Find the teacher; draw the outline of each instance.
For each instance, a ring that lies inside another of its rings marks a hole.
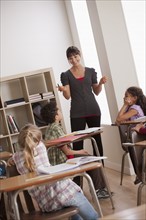
[[[66,71],[61,73],[61,78],[62,86],[58,86],[58,90],[63,93],[63,95],[67,100],[71,98],[70,120],[72,132],[79,130],[84,130],[86,126],[91,127],[100,127],[101,115],[100,108],[95,98],[95,95],[98,96],[102,89],[102,85],[106,84],[107,78],[103,75],[98,84],[97,78],[97,74],[94,68],[84,67],[81,63],[81,52],[76,46],[72,46],[67,49],[66,54],[68,61],[72,67]],[[100,155],[103,156],[103,150],[101,138],[100,134],[94,136],[97,144]],[[83,141],[81,142],[77,142],[73,144],[73,150],[79,150],[83,148]],[[94,156],[96,153],[94,150]]]

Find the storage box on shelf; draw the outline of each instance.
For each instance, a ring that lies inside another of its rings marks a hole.
[[[38,121],[38,118],[41,107],[52,100],[56,100],[58,106],[61,108],[58,96],[58,92],[57,90],[52,68],[47,68],[20,74],[1,78],[0,83],[1,90],[0,105],[0,144],[5,152],[6,151],[15,152],[17,145],[17,139],[20,129],[27,123],[32,123],[38,125],[43,133],[47,126],[41,121],[40,117]],[[64,122],[62,122],[64,129]]]

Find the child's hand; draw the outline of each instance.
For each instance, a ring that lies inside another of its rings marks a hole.
[[[89,155],[89,153],[85,150],[83,149],[78,151],[80,155],[81,154],[82,156],[82,154],[85,155]]]
[[[7,166],[11,166],[15,165],[13,158],[11,158],[13,157],[9,158],[7,162]]]
[[[131,99],[126,97],[124,97],[124,104],[129,105],[133,104],[132,103]]]
[[[142,123],[137,124],[134,128],[131,129],[137,132],[139,132],[140,128],[144,127],[144,124]]]

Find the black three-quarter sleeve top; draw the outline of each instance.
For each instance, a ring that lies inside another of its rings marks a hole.
[[[71,98],[71,102],[70,117],[72,118],[76,118],[94,116],[98,116],[101,114],[99,106],[97,102],[93,93],[92,86],[92,85],[97,83],[97,74],[95,71],[95,69],[86,67],[85,70],[85,75],[81,80],[74,77],[74,76],[69,69],[65,72],[61,73],[61,81],[63,85],[63,86],[68,85],[70,86]]]

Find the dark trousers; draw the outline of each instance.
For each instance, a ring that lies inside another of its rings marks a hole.
[[[142,157],[144,148],[140,147],[134,147],[136,148],[132,147],[128,147],[129,154],[132,162],[135,173],[140,181],[142,178]]]
[[[71,126],[72,132],[79,130],[84,130],[86,126],[86,124],[87,124],[89,128],[94,127],[100,127],[100,123],[101,117],[99,116],[92,116],[94,117],[78,118],[71,118]],[[100,155],[101,156],[103,156],[103,148],[101,139],[101,135],[99,134],[97,135],[95,135],[94,138],[96,141]],[[78,150],[83,149],[83,141],[79,141],[81,142],[77,142],[73,144],[73,148],[74,150]],[[95,155],[96,157],[96,153],[93,147],[94,156]]]
[[[72,132],[79,130],[84,130],[87,124],[89,128],[92,127],[100,127],[100,123],[101,117],[99,116],[92,116],[94,117],[78,118],[71,118],[71,126]],[[100,189],[105,187],[105,183],[102,176],[100,168],[96,168],[98,169],[92,170],[87,172],[90,176],[92,179],[95,189],[96,190]],[[103,148],[101,139],[101,135],[99,134],[97,135],[95,135],[94,138],[96,141],[100,155],[103,156]],[[83,141],[78,141],[80,142],[73,143],[73,148],[74,150],[78,150],[83,149]],[[75,177],[74,180],[75,183],[79,185],[80,185],[80,177]],[[93,147],[93,153],[96,157],[96,153]]]

